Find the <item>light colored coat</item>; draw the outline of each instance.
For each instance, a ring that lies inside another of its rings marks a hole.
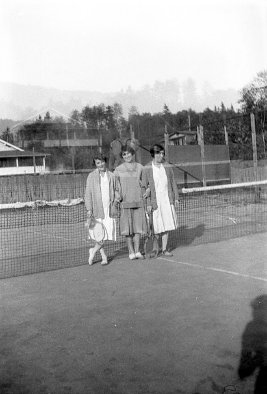
[[[147,200],[147,206],[152,206],[152,210],[156,210],[158,206],[157,205],[155,186],[153,177],[153,173],[152,162],[150,162],[143,168],[142,179],[142,185],[145,189],[150,188],[150,194]],[[174,204],[177,199],[178,202],[179,197],[177,185],[175,181],[174,175],[172,167],[169,163],[163,163],[164,168],[166,172],[168,183],[168,193],[170,204]]]
[[[100,172],[96,169],[88,175],[86,185],[85,195],[84,198],[87,211],[91,211],[91,212],[95,218],[99,218],[104,219],[105,215],[104,214],[104,210],[102,202]],[[116,181],[115,177],[113,173],[107,170],[107,174],[109,182],[109,189],[110,207],[114,203],[115,199],[116,189]]]

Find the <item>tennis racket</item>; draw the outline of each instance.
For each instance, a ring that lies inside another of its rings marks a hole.
[[[102,222],[96,220],[96,219],[92,217],[88,219],[85,225],[87,227],[88,233],[88,238],[97,242],[98,243],[102,243],[104,239],[106,234],[106,229]]]
[[[145,259],[149,258],[156,257],[158,256],[159,250],[158,240],[155,235],[154,233],[153,222],[153,213],[151,212],[146,214],[147,223],[148,229],[148,233],[145,239],[144,245]]]

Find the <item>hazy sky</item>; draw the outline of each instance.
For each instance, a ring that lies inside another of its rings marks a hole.
[[[260,0],[87,0],[0,0],[0,81],[68,89],[96,90],[103,92],[117,91],[131,86],[135,90],[147,84],[151,85],[157,80],[176,79],[181,82],[191,77],[200,85],[206,82],[214,88],[241,88],[247,83],[260,71],[267,68],[267,1]]]

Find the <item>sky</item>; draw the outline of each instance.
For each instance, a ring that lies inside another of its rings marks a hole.
[[[267,1],[260,0],[64,0],[0,0],[0,81],[71,90],[87,90],[107,93],[125,90],[130,86],[133,90],[140,89],[146,85],[153,85],[155,81],[177,80],[181,82],[191,78],[200,86],[207,84],[216,89],[240,89],[254,78],[258,72],[267,68]]]

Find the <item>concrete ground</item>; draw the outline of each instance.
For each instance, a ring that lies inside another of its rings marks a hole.
[[[216,243],[176,248],[173,257],[130,262],[127,258],[114,259],[107,267],[96,264],[1,280],[0,285],[1,306],[0,333],[0,394],[61,394],[65,393],[84,394],[166,394],[253,393],[255,375],[242,382],[237,379],[237,370],[240,354],[242,333],[251,316],[250,302],[256,297],[267,292],[266,257],[267,233]]]

